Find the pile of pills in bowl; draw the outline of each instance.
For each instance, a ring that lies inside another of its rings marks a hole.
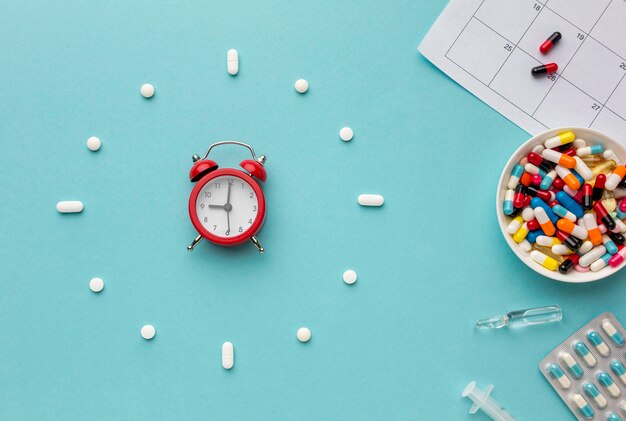
[[[568,131],[546,140],[543,145],[537,145],[512,169],[503,201],[503,211],[509,218],[507,230],[522,251],[530,254],[532,260],[550,270],[566,274],[573,269],[579,272],[598,271],[608,266],[616,267],[622,264],[626,258],[625,238],[626,226],[622,220],[626,217],[626,168],[620,158],[612,151],[599,144],[588,145],[584,139],[576,139],[574,133]]]

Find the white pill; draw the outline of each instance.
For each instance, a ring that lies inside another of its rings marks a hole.
[[[150,98],[154,95],[155,91],[155,89],[153,85],[148,83],[147,84],[143,84],[140,89],[140,92],[142,96],[146,98]]]
[[[102,291],[104,287],[104,281],[100,278],[91,278],[89,285],[89,287],[92,291],[97,293]]]
[[[339,135],[340,139],[346,142],[352,140],[353,136],[353,130],[349,127],[344,127],[340,130]]]
[[[535,216],[533,208],[530,207],[526,207],[522,212],[522,218],[527,222],[533,219],[535,219]]]
[[[149,325],[144,325],[141,329],[141,335],[144,339],[149,340],[150,340],[155,337],[156,332],[155,327],[152,325],[147,324]]]
[[[225,342],[222,346],[222,365],[224,369],[230,369],[233,367],[234,363],[234,351],[233,344],[230,342]]]
[[[525,239],[517,245],[519,247],[521,251],[526,252],[526,253],[530,251],[532,247],[531,243],[527,240]]]
[[[230,49],[227,53],[227,70],[230,75],[237,75],[238,73],[238,51],[235,49]]]
[[[362,194],[358,196],[358,203],[363,206],[382,206],[384,202],[384,198],[382,195],[374,194]]]
[[[82,201],[59,201],[56,206],[57,211],[61,213],[77,213],[81,212],[84,208]]]
[[[308,83],[307,81],[303,79],[300,79],[296,81],[294,85],[295,89],[297,92],[302,94],[307,92],[309,87]]]
[[[88,148],[92,151],[98,151],[101,147],[101,140],[97,137],[93,136],[88,138],[86,144]]]
[[[353,270],[346,270],[343,274],[343,281],[347,284],[354,284],[357,280],[357,275],[355,271]]]
[[[309,341],[311,337],[311,330],[305,327],[302,327],[298,329],[297,334],[297,339],[301,342],[307,342]]]

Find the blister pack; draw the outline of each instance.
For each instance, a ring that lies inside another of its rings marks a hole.
[[[605,312],[595,318],[573,334],[546,356],[539,365],[540,370],[569,408],[579,420],[597,420],[626,421],[626,369],[624,328],[611,312]]]

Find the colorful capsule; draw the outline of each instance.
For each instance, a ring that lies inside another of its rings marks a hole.
[[[578,219],[583,217],[584,211],[581,205],[580,205],[564,191],[556,192],[556,200],[565,208],[574,214]],[[532,201],[531,204],[532,206]]]
[[[599,228],[597,224],[596,217],[592,213],[588,213],[583,216],[583,220],[588,233],[589,239],[593,245],[598,245],[602,244],[602,235]]]
[[[582,205],[582,198],[583,200],[582,192],[579,190],[574,190],[569,187],[570,186],[565,185],[563,188],[563,192],[564,191],[578,203]]]
[[[525,222],[526,221],[527,222],[535,218],[534,213],[534,211],[532,207],[528,207],[524,208],[521,215]]]
[[[561,256],[568,256],[574,254],[575,254],[575,252],[565,245],[561,244],[551,246],[551,250],[554,255]]]
[[[610,351],[608,347],[599,334],[595,331],[590,331],[587,336],[590,342],[596,349],[600,354],[601,356],[606,357],[609,355]]]
[[[622,247],[624,248],[619,249],[618,253],[614,254],[609,260],[609,263],[608,261],[610,267],[617,267],[623,263],[626,258],[626,247]]]
[[[602,395],[596,386],[592,383],[585,383],[583,386],[583,390],[587,396],[595,402],[597,406],[601,409],[605,408],[607,406],[607,402],[606,398]]]
[[[557,363],[553,363],[548,366],[548,371],[551,377],[556,380],[563,389],[569,389],[571,385],[571,381],[569,379],[561,369]]]
[[[524,172],[520,178],[520,184],[521,184],[527,187],[528,186],[531,184],[532,180],[532,176],[530,173],[526,172]]]
[[[616,397],[620,395],[620,390],[618,386],[614,382],[609,374],[603,371],[597,373],[596,377],[600,384],[605,387],[611,396]]]
[[[503,205],[503,210],[504,214],[508,215],[512,214],[514,209],[513,200],[515,195],[514,191],[510,189],[506,191],[504,200]]]
[[[615,220],[610,216],[608,212],[604,206],[602,202],[596,202],[593,207],[593,209],[600,220],[609,230],[615,228],[616,224]],[[557,201],[558,199],[558,193],[557,195]]]
[[[587,365],[589,367],[593,367],[596,365],[597,361],[593,354],[592,354],[588,348],[584,343],[579,341],[574,345],[574,349],[577,355],[579,355]]]
[[[577,251],[581,246],[583,242],[579,239],[575,237],[561,231],[557,230],[556,236],[561,242],[573,251]]]
[[[561,38],[562,37],[561,33],[557,31],[558,32],[555,32],[542,43],[539,48],[540,52],[544,54],[548,53]]]
[[[537,166],[529,162],[529,163],[525,164],[524,168],[527,173],[531,174],[531,183],[532,181],[532,175],[539,175],[542,177],[547,174],[544,170]]]
[[[584,180],[588,181],[594,178],[594,175],[592,171],[587,165],[580,157],[576,156],[574,158],[576,162],[575,170]]]
[[[579,259],[579,255],[577,254],[572,254],[559,265],[558,271],[563,274],[566,274],[572,270],[578,263]]]
[[[575,140],[575,136],[573,132],[568,131],[548,139],[544,143],[545,148],[548,149],[554,148],[563,145],[567,145],[571,143]]]
[[[526,239],[525,238],[522,242],[518,243],[518,246],[520,250],[524,252],[528,252],[531,250],[532,246],[530,242]]]
[[[626,385],[626,369],[622,363],[618,361],[613,361],[610,363],[610,367],[614,374],[619,377],[622,383]]]
[[[513,168],[511,175],[509,178],[507,186],[509,189],[513,189],[517,186],[524,171],[524,167],[520,164],[516,164]]]
[[[577,251],[576,251],[579,256],[582,256],[587,253],[594,247],[592,243],[588,240],[586,242],[585,240]]]
[[[609,175],[605,184],[605,189],[610,191],[614,190],[626,175],[626,166],[621,165],[614,168],[611,174]]]
[[[580,188],[581,184],[577,177],[567,168],[562,166],[558,165],[554,168],[557,174],[565,183],[567,185],[574,190],[578,190]]]
[[[578,157],[585,157],[585,156],[601,154],[604,152],[604,147],[601,145],[594,145],[590,146],[587,146],[579,148],[578,148],[576,153]]]
[[[518,208],[522,207],[525,195],[526,187],[521,184],[520,184],[515,188],[515,192],[513,200],[513,207]]]
[[[567,219],[573,222],[576,222],[577,220],[576,216],[571,212],[566,209],[562,206],[558,204],[555,204],[552,208],[552,209],[554,213],[562,218]]]
[[[594,262],[605,254],[606,254],[606,249],[604,245],[600,245],[595,247],[591,250],[585,254],[580,257],[579,264],[583,267],[588,267]]]
[[[536,187],[531,185],[525,188],[525,193],[530,196],[534,197],[538,197],[545,201],[545,202],[549,202],[553,200],[555,198],[555,194],[553,192],[541,190],[537,189]]]
[[[513,218],[507,227],[507,232],[510,234],[514,234],[522,225],[524,221],[522,217],[520,216],[516,216],[518,217]]]
[[[623,165],[622,162],[613,150],[608,149],[604,151],[603,156],[606,160],[608,160],[612,161],[617,165]]]
[[[623,421],[621,417],[614,413],[608,413],[607,417],[607,421]]]
[[[557,178],[555,178],[552,186],[553,190],[555,190],[557,191],[562,189],[565,184],[563,180],[557,176]]]
[[[582,203],[583,207],[585,210],[589,210],[592,208],[593,204],[592,192],[593,188],[590,184],[585,183],[582,188]]]
[[[603,268],[607,266],[609,261],[612,256],[611,254],[607,253],[606,253],[597,260],[593,262],[590,266],[591,271],[596,272]]]
[[[556,171],[554,170],[550,170],[543,178],[541,182],[539,187],[543,190],[547,190],[553,183],[553,182],[557,176]]]
[[[556,260],[537,250],[533,250],[530,254],[531,259],[537,263],[538,263],[547,269],[553,271],[557,271],[559,264]]]
[[[624,339],[623,335],[619,332],[617,330],[613,324],[610,320],[606,319],[601,324],[602,328],[616,346],[622,346],[624,343]]]
[[[586,239],[588,235],[587,231],[578,225],[567,219],[561,218],[557,223],[557,228],[565,233],[570,234],[582,240]]]
[[[536,244],[542,246],[549,248],[550,248],[555,245],[562,244],[561,241],[554,237],[546,236],[547,235],[543,235],[536,238]]]
[[[531,185],[539,187],[540,185],[542,180],[542,176],[538,174],[534,174],[531,178]]]
[[[528,232],[526,239],[528,241],[531,243],[535,243],[537,238],[540,236],[544,235],[543,231],[540,229],[536,229],[538,230],[533,230]]]
[[[572,397],[572,401],[579,411],[581,415],[585,418],[589,419],[594,416],[594,412],[590,405],[586,401],[580,394],[573,394]]]
[[[603,236],[602,234],[602,241],[606,249],[607,253],[614,255],[618,252],[618,248],[608,235],[604,234]]]
[[[540,227],[539,222],[535,219],[534,219],[530,221],[527,221],[527,229],[530,231],[534,231],[540,229]]]
[[[553,73],[557,71],[559,66],[555,63],[548,63],[544,65],[537,66],[531,69],[531,73],[534,75],[538,75],[548,73]]]
[[[583,376],[583,370],[570,353],[566,352],[562,352],[559,356],[562,362],[564,363],[572,377],[579,379]]]
[[[596,177],[594,184],[592,193],[592,197],[594,201],[600,200],[602,197],[604,192],[604,188],[606,180],[606,176],[603,174],[598,174]]]
[[[624,245],[626,242],[626,237],[620,233],[612,232],[608,232],[609,237],[614,241],[614,243],[621,245]],[[616,220],[616,222],[619,221],[621,222],[621,220]]]
[[[542,153],[542,157],[547,160],[565,168],[571,169],[575,168],[576,164],[576,160],[572,157],[559,152],[552,149],[545,149]]]
[[[555,234],[556,230],[553,224],[547,214],[544,208],[538,207],[534,212],[536,219],[540,225],[544,233],[548,236],[552,236]]]
[[[525,239],[528,234],[529,230],[527,226],[527,225],[526,221],[518,230],[513,236],[513,240],[517,243],[519,243]]]
[[[531,199],[530,205],[534,210],[538,207],[542,207],[546,212],[546,213],[552,222],[555,223],[560,219],[552,210],[545,201],[537,197]],[[558,201],[559,193],[557,193],[556,197]],[[566,193],[563,194],[569,198]],[[570,198],[571,202],[573,200]],[[582,208],[581,209],[582,212]]]

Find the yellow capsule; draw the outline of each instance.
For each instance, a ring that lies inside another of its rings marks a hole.
[[[558,261],[547,255],[539,251],[535,250],[531,252],[530,256],[532,260],[541,265],[547,269],[552,271],[556,271],[559,265]]]
[[[610,198],[602,200],[602,203],[606,209],[609,213],[615,211],[617,206],[616,201],[614,198]]]
[[[575,140],[575,136],[573,132],[569,131],[560,134],[554,137],[548,139],[544,142],[544,146],[549,149],[573,142]]]
[[[525,222],[517,231],[513,236],[513,240],[517,243],[521,243],[526,237],[527,236],[529,231],[528,230],[527,223]]]
[[[612,171],[615,167],[615,162],[611,160],[609,160],[597,166],[592,169],[594,176],[596,176],[601,173],[605,174],[605,175]]]

